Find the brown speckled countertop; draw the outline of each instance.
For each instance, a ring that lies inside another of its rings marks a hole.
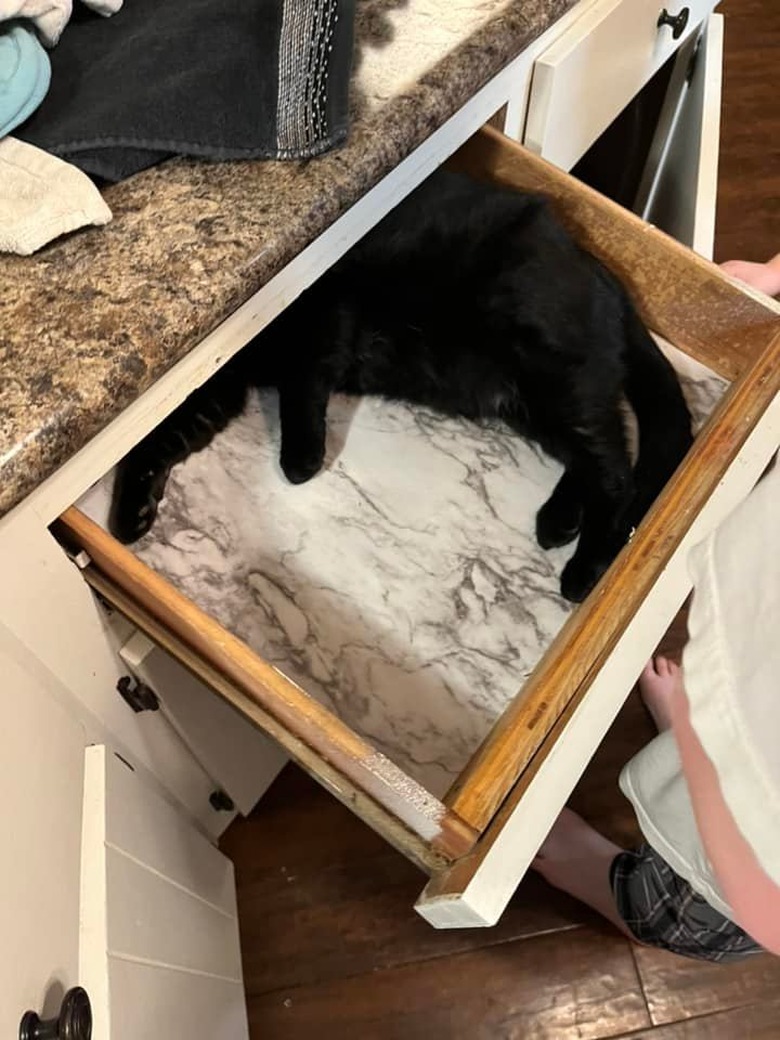
[[[108,189],[106,196],[115,218],[106,228],[87,230],[47,247],[32,258],[0,256],[0,515],[6,513],[112,420],[221,321],[264,284],[447,119],[530,42],[575,4],[575,0],[509,0],[410,86],[380,106],[364,106],[343,149],[307,163],[235,162],[216,165],[177,159]]]

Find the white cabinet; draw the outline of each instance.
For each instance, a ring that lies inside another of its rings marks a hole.
[[[655,224],[708,259],[712,258],[714,241],[719,145],[723,47],[723,15],[711,15],[704,32],[683,49],[672,80],[648,161],[636,205],[637,210],[643,218]]]
[[[681,16],[685,26],[679,35],[668,25],[659,23],[659,16],[667,9],[661,0],[598,0],[535,61],[524,139],[526,146],[563,169],[569,170],[654,74],[699,27],[714,5],[714,0],[671,0],[667,14]]]
[[[0,866],[0,1037],[16,1038],[22,1013],[28,1009],[56,1018],[64,992],[78,983],[79,929],[79,885],[84,743],[83,729],[67,711],[40,687],[24,647],[0,626],[0,669],[4,718],[0,734],[0,786],[3,792],[2,824],[3,844]]]
[[[0,858],[0,1037],[18,1037],[21,1018],[28,1009],[46,1020],[57,1019],[66,990],[84,985],[93,1004],[96,1040],[186,1035],[194,1040],[244,1040],[246,1034],[232,866],[203,836],[220,828],[219,815],[207,804],[213,781],[170,724],[149,715],[135,715],[115,691],[116,678],[127,671],[101,607],[84,590],[78,573],[32,510],[23,506],[0,523],[0,685],[4,715],[0,738],[0,782],[3,792],[3,854]],[[174,1026],[178,1020],[188,1026],[181,1035]],[[214,976],[204,980],[205,963]],[[197,1025],[186,1020],[197,1012]]]
[[[712,255],[717,184],[723,39],[723,17],[711,14],[714,0],[702,0],[664,5],[657,0],[597,0],[534,61],[523,139],[526,146],[563,169],[570,171],[667,61],[673,65],[633,208],[639,215],[710,259]],[[658,24],[663,11],[669,20],[678,19],[679,34],[668,24]],[[614,163],[621,163],[621,154],[614,154]]]
[[[80,984],[88,991],[92,1005],[95,1037],[113,1040],[156,1040],[160,1037],[185,1037],[189,1040],[246,1040],[248,1033],[241,966],[233,865],[112,751],[101,745],[86,749],[85,766],[81,890]]]
[[[4,851],[0,861],[2,943],[0,949],[0,1037],[18,1037],[21,1018],[28,1009],[46,1020],[58,1018],[63,995],[77,984],[86,988],[92,1007],[95,1037],[104,1040],[150,1040],[159,1036],[186,1036],[192,1040],[243,1040],[247,1035],[232,864],[134,770],[105,746],[86,746],[86,732],[70,711],[39,683],[22,644],[0,628],[0,659],[5,705],[13,704],[0,733],[0,782],[3,792]]]

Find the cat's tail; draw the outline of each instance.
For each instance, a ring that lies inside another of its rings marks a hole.
[[[632,528],[637,525],[679,465],[692,443],[691,417],[675,370],[658,347],[639,317],[631,300],[625,296],[624,325],[627,349],[626,358],[627,372],[625,388],[627,398],[636,416],[639,430],[639,452],[634,471],[634,496],[626,518]]]

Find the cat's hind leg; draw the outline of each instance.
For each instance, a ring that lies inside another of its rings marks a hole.
[[[629,533],[626,521],[627,507],[633,495],[632,469],[621,415],[616,408],[597,419],[592,418],[586,428],[580,427],[575,431],[571,468],[582,492],[582,516],[579,540],[575,552],[564,568],[561,578],[561,592],[564,597],[574,602],[583,601],[625,543]]]

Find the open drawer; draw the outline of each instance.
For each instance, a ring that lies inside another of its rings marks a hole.
[[[460,150],[452,162],[474,175],[522,190],[541,191],[552,197],[562,217],[587,249],[599,256],[628,284],[650,328],[732,384],[700,433],[690,453],[635,534],[588,600],[572,613],[531,674],[445,795],[435,794],[223,626],[74,507],[58,520],[55,534],[78,556],[83,575],[98,595],[282,747],[315,778],[431,876],[416,909],[435,927],[489,926],[497,920],[540,843],[633,684],[643,664],[690,589],[685,563],[688,548],[705,535],[749,490],[778,445],[780,426],[780,308],[735,286],[712,265],[490,128],[483,130]]]

